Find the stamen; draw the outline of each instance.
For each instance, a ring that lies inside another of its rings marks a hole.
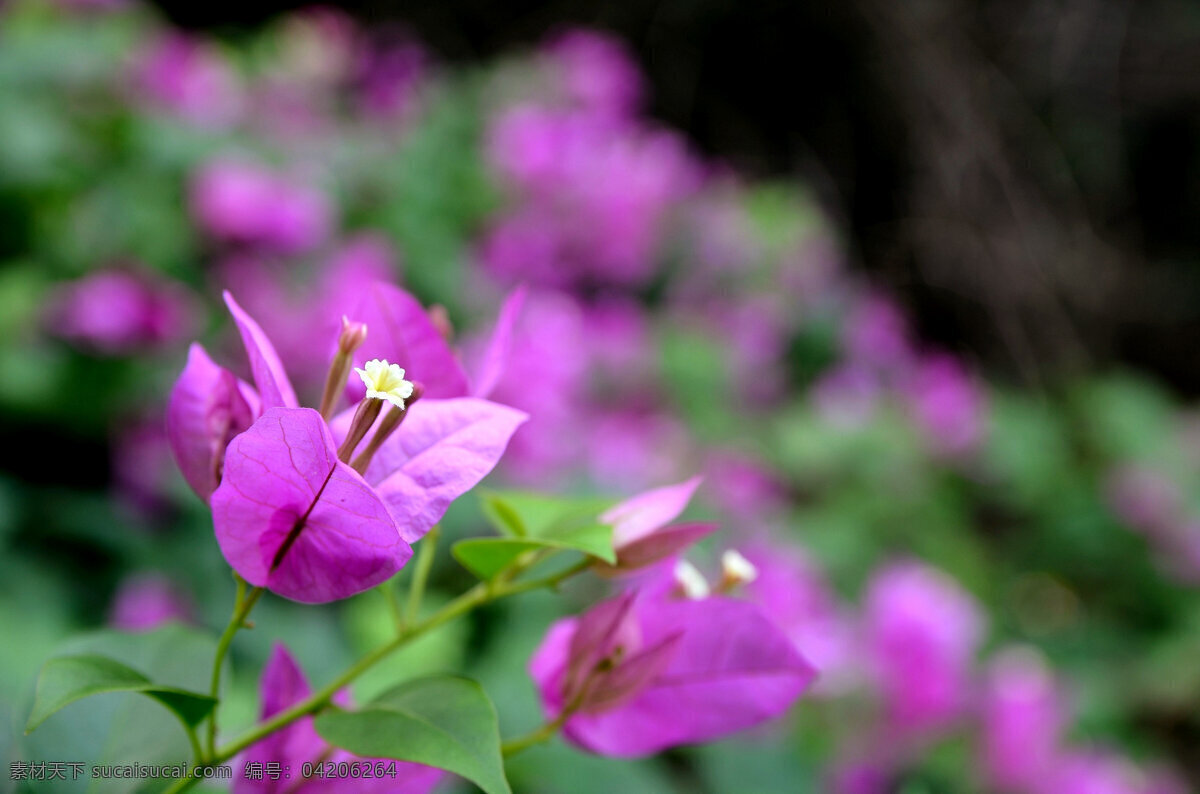
[[[391,434],[395,431],[406,416],[414,403],[423,395],[424,387],[420,382],[414,382],[412,391],[405,408],[401,409],[394,406],[384,416],[365,449],[356,456],[350,466],[363,475],[374,455]]]
[[[368,397],[360,402],[353,418],[349,431],[338,452],[338,458],[343,462],[348,463],[355,449],[378,417],[383,405],[383,400]]]
[[[342,319],[343,324],[338,341],[338,350],[333,359],[324,388],[319,410],[323,418],[327,421],[332,417],[340,397],[345,389],[353,361],[353,354],[365,341],[367,334],[367,326],[363,323],[351,321],[344,315]]]
[[[706,579],[696,567],[686,560],[680,560],[676,565],[674,571],[674,577],[676,584],[676,593],[685,598],[693,600],[704,599],[710,595],[710,588]]]
[[[720,592],[727,592],[743,584],[753,582],[758,576],[758,569],[739,552],[731,549],[724,552],[721,559],[722,567],[722,578],[719,588]]]

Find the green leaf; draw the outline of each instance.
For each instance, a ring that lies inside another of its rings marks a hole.
[[[392,758],[445,769],[468,779],[489,794],[511,794],[504,772],[496,710],[483,690],[475,681],[455,676],[434,676],[409,681],[392,688],[356,711],[330,710],[316,717],[315,727],[320,736],[332,744],[360,756]]]
[[[612,505],[611,500],[591,498],[573,498],[514,491],[489,491],[482,496],[482,508],[485,516],[498,531],[508,536],[541,538],[552,536],[570,527],[598,523],[597,517]]]
[[[599,522],[598,517],[611,503],[605,500],[554,497],[520,492],[490,492],[483,497],[483,511],[495,528],[507,537],[495,538],[474,538],[461,541],[453,546],[452,551],[457,560],[481,579],[490,579],[526,552],[541,549],[574,550],[615,565],[615,552],[612,545],[612,527]]]
[[[186,725],[194,727],[210,713],[217,701],[208,696],[173,687],[156,685],[139,672],[117,661],[100,655],[87,654],[53,658],[44,665],[37,683],[34,707],[26,725],[26,733],[32,731],[54,713],[71,703],[92,695],[113,692],[140,692],[160,702],[179,717]]]

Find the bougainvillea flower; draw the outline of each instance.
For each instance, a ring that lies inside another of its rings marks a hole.
[[[985,396],[957,359],[947,355],[934,355],[922,359],[914,370],[909,388],[911,409],[918,424],[925,433],[933,450],[940,454],[953,456],[967,453],[976,448],[983,439],[986,431]]]
[[[1007,792],[1035,792],[1040,781],[1047,779],[1066,723],[1065,702],[1051,671],[1039,653],[1031,648],[1010,648],[997,655],[990,665],[981,703],[982,737],[982,768],[991,789]]]
[[[864,615],[866,651],[889,718],[893,726],[907,733],[924,732],[942,728],[962,714],[969,700],[973,657],[982,634],[983,618],[976,601],[945,573],[916,562],[899,562],[875,572],[869,585]]]
[[[379,495],[349,465],[339,460],[330,429],[314,409],[272,408],[231,442],[226,452],[224,476],[211,501],[216,539],[227,561],[248,582],[304,603],[317,603],[349,597],[392,577],[412,555]]]
[[[681,744],[711,740],[783,715],[813,679],[814,670],[754,604],[717,595],[699,600],[650,597],[629,593],[602,603],[584,615],[555,623],[530,661],[530,673],[538,686],[546,713],[552,718],[569,709],[563,728],[565,736],[575,744],[598,754],[625,757],[646,755]]]
[[[145,98],[191,122],[207,127],[224,127],[236,121],[244,107],[243,89],[233,68],[215,47],[199,39],[179,34],[171,34],[151,43],[139,57],[133,82]]]
[[[190,197],[192,215],[204,230],[222,241],[259,246],[282,253],[295,253],[309,250],[325,240],[332,226],[333,212],[325,196],[314,188],[296,183],[249,162],[233,160],[217,160],[204,166],[193,178]]]
[[[60,286],[49,300],[45,321],[51,333],[94,351],[113,355],[127,353],[188,338],[194,324],[193,302],[185,287],[149,275],[117,269],[100,271],[79,280]]]
[[[347,792],[359,794],[428,794],[446,774],[441,770],[423,765],[386,759],[366,759],[331,746],[316,733],[312,717],[304,717],[271,734],[244,751],[233,765],[236,771],[232,791],[236,794],[324,794]],[[264,669],[260,686],[261,703],[260,719],[265,720],[309,696],[311,692],[303,673],[284,646],[276,644]],[[319,763],[371,764],[374,771],[377,763],[382,764],[383,776],[301,777],[305,765],[315,766]],[[343,694],[335,699],[345,704],[347,699]],[[248,773],[252,768],[257,772],[252,777]]]
[[[652,483],[676,478],[691,466],[693,441],[685,426],[670,412],[615,408],[601,404],[582,417],[582,426],[591,428],[585,439],[586,462],[590,476],[599,485],[616,490],[632,490],[645,488]]]
[[[198,346],[172,394],[169,422],[171,445],[189,481],[203,498],[211,494],[215,533],[228,562],[246,581],[292,599],[312,603],[347,597],[389,578],[410,558],[413,543],[440,519],[451,502],[479,482],[499,461],[511,436],[527,417],[519,411],[478,398],[424,399],[403,414],[403,425],[367,448],[373,451],[360,463],[334,445],[346,439],[355,408],[334,419],[332,429],[316,411],[300,407],[274,347],[257,323],[226,293],[226,300],[247,352],[257,393],[211,362]],[[245,418],[258,419],[240,434]]]
[[[512,479],[544,487],[566,475],[579,462],[584,433],[580,432],[580,422],[586,411],[586,393],[591,363],[584,352],[589,348],[579,303],[565,294],[531,290],[527,296],[519,320],[513,328],[510,353],[503,373],[489,398],[526,412],[533,418],[515,437],[505,460],[504,472]]]
[[[560,80],[568,96],[586,110],[597,113],[627,116],[636,111],[643,93],[642,78],[629,51],[620,40],[591,30],[576,29],[567,31],[551,41],[546,48],[552,71]]]
[[[667,525],[682,513],[703,478],[694,477],[681,483],[644,492],[615,505],[600,516],[600,521],[613,526],[613,542],[617,557],[617,567],[621,569],[640,568],[674,555],[717,530],[718,525],[714,523],[688,523],[668,527]]]
[[[895,303],[882,295],[869,295],[859,301],[853,308],[842,330],[841,344],[851,362],[874,369],[889,371],[906,369],[914,356],[908,321]]]
[[[122,631],[144,631],[153,629],[171,620],[188,621],[193,619],[193,608],[189,601],[164,574],[140,574],[128,577],[121,582],[111,604],[108,624]]]

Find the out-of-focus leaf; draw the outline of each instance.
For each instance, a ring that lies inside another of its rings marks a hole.
[[[316,731],[328,742],[361,756],[391,758],[433,766],[453,772],[473,782],[489,794],[511,794],[500,753],[500,736],[495,709],[482,688],[470,679],[451,676],[436,676],[406,682],[384,693],[357,711],[331,710],[315,718]]]
[[[195,726],[215,708],[216,700],[208,696],[173,687],[157,685],[135,670],[108,657],[89,655],[59,657],[49,660],[43,668],[38,681],[35,703],[26,725],[26,731],[32,731],[54,713],[72,703],[88,696],[111,692],[140,692],[160,702],[179,717],[186,725]]]

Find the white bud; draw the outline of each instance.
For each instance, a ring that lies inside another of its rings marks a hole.
[[[758,577],[758,569],[738,551],[731,549],[724,552],[721,559],[722,567],[722,586],[727,589],[735,586],[752,582]]]
[[[680,560],[676,565],[673,572],[677,590],[683,597],[693,600],[703,599],[710,595],[710,587],[704,576],[696,567],[686,560]]]

